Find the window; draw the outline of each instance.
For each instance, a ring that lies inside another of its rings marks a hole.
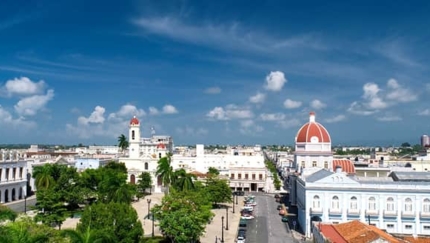
[[[231,173],[230,178],[230,179],[234,179],[235,178],[235,174],[233,173]]]
[[[160,154],[162,153],[159,153],[159,157],[160,159],[162,155]]]
[[[357,209],[357,199],[354,195],[352,198],[351,196],[350,203],[350,209],[355,210]]]
[[[324,168],[327,169],[328,169],[328,162],[326,160],[324,163]]]
[[[7,168],[6,171],[6,180],[9,180],[9,168]]]
[[[144,166],[145,170],[148,170],[148,163],[146,162]]]
[[[376,202],[375,197],[370,197],[368,201],[368,209],[371,210],[376,210]]]
[[[136,139],[135,138],[135,132],[136,131],[132,130],[132,140]]]
[[[405,212],[412,212],[413,210],[412,200],[410,198],[406,198],[405,201],[405,206],[404,204],[405,208]]]
[[[252,174],[252,180],[255,180],[256,179],[256,175],[254,174]]]
[[[23,177],[23,167],[20,167],[19,177],[22,179]]]
[[[427,231],[430,230],[430,226],[426,225],[422,227],[424,228],[423,229]]]
[[[387,224],[387,229],[394,229],[394,224]]]
[[[320,204],[320,200],[319,196],[315,195],[313,198],[313,208],[315,208],[319,209],[321,205]]]
[[[263,174],[259,174],[259,180],[263,180]]]
[[[312,167],[317,167],[317,161],[313,161],[312,163]]]
[[[242,179],[241,176],[242,178],[242,174],[238,174],[238,179]]]
[[[410,230],[412,229],[412,225],[405,225],[405,229]]]
[[[423,207],[422,211],[425,213],[430,213],[430,199],[426,198],[427,199],[424,199],[423,203]]]
[[[248,173],[245,174],[245,178],[247,181],[248,177]]]
[[[13,168],[13,170],[12,179],[15,180],[16,172],[16,168]]]
[[[302,161],[301,163],[301,167],[304,168],[305,168],[305,161]]]
[[[339,198],[336,196],[335,195],[332,199],[331,208],[334,210],[338,210],[339,208]]]
[[[386,206],[386,210],[388,211],[392,211],[396,210],[394,208],[394,199],[392,197],[388,197],[390,198],[387,198]]]

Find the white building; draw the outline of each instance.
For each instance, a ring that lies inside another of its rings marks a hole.
[[[123,158],[119,158],[119,162],[124,162],[128,170],[128,181],[133,184],[136,182],[136,178],[143,172],[149,172],[152,176],[153,185],[152,192],[162,192],[162,183],[161,179],[156,177],[155,175],[159,159],[163,157],[168,153],[172,153],[173,149],[173,139],[169,136],[163,136],[152,134],[150,138],[142,138],[140,131],[140,122],[135,116],[130,120],[129,131],[129,150],[128,157]]]
[[[1,150],[0,153],[0,203],[4,203],[22,199],[27,195],[27,161],[17,155],[19,154],[14,151]]]

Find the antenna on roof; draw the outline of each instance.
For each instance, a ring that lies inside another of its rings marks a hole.
[[[154,127],[151,127],[151,135],[155,135],[155,131]]]

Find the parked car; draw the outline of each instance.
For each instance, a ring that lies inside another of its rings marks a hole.
[[[241,210],[247,210],[252,212],[254,209],[254,207],[252,206],[246,206],[241,208],[243,209]]]
[[[275,194],[274,197],[275,198],[280,198],[280,195],[279,194]]]
[[[250,219],[254,219],[254,216],[252,215],[246,214],[248,215],[243,215],[242,214],[241,219],[246,219],[246,220]]]
[[[280,204],[277,206],[277,210],[281,210],[283,208],[282,204]]]
[[[246,229],[239,229],[238,232],[238,236],[240,236],[244,238],[246,238]]]
[[[281,220],[283,220],[281,221],[287,223],[288,221],[288,217],[287,216],[283,216]]]
[[[237,239],[237,243],[245,243],[245,238],[244,237],[240,237],[240,235]]]
[[[245,219],[240,219],[239,223],[239,227],[247,227],[247,220]]]

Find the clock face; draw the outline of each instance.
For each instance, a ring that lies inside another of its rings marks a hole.
[[[317,136],[313,136],[312,138],[311,136],[311,143],[318,143],[319,141],[318,137]]]

